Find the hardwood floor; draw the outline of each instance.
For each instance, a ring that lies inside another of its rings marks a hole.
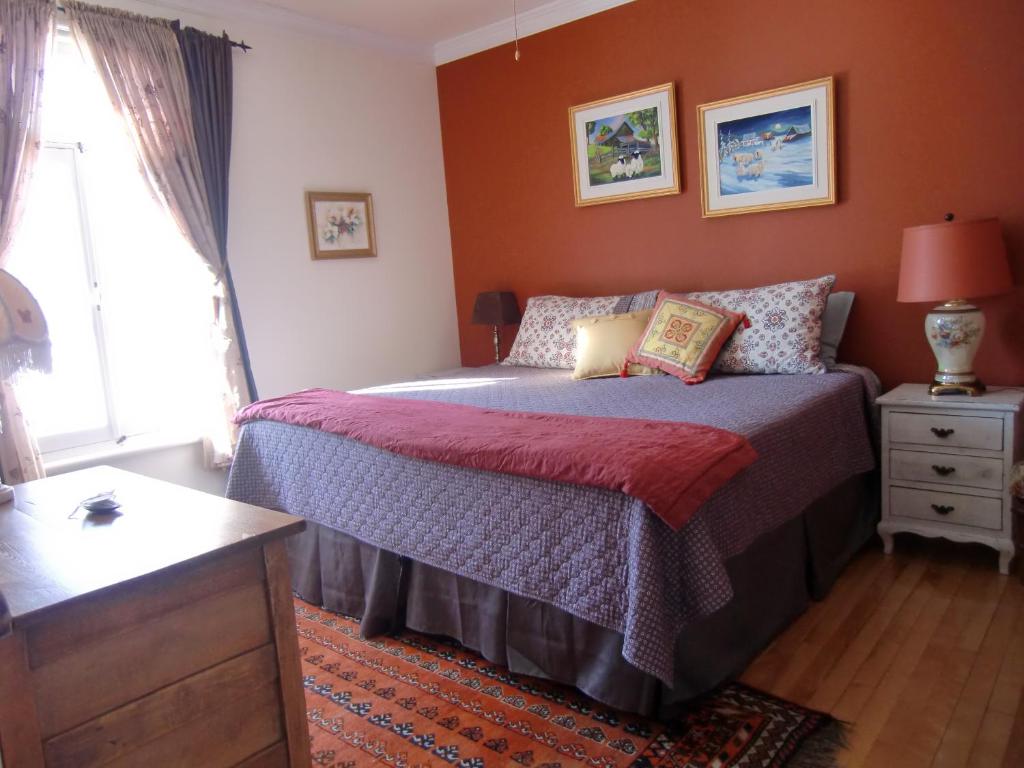
[[[898,768],[972,766],[1016,768],[1024,765],[1024,587],[1018,575],[999,576],[995,552],[977,545],[962,545],[898,535],[895,555],[886,558],[879,545],[865,550],[847,569],[826,600],[813,606],[751,664],[742,681],[807,706],[823,710],[852,724],[849,747],[841,757],[841,765]]]

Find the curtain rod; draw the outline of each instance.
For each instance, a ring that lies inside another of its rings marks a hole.
[[[244,39],[240,42],[234,41],[229,38],[229,42],[232,47],[238,48],[246,52],[253,49],[253,47],[245,42]],[[175,29],[180,28],[180,20],[175,20],[171,22]],[[55,9],[62,13],[66,13],[66,9],[58,4]],[[222,32],[226,37],[227,33]]]

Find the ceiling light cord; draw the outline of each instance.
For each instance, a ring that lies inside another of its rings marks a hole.
[[[518,38],[519,34],[518,29],[517,4],[517,0],[513,0],[513,10],[514,32],[514,40],[515,46],[514,59],[517,63],[520,59],[520,55]]]

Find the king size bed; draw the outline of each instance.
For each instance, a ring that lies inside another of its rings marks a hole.
[[[361,632],[370,635],[406,628],[454,638],[499,666],[575,686],[608,706],[649,715],[662,713],[733,676],[813,599],[822,597],[846,563],[871,534],[876,513],[870,403],[877,391],[870,371],[844,366],[821,375],[716,375],[691,388],[669,375],[573,381],[568,370],[499,366],[454,370],[416,381],[363,390],[360,395],[466,405],[494,411],[557,414],[703,425],[744,437],[758,457],[706,499],[677,531],[640,500],[618,490],[462,466],[397,453],[323,429],[254,416],[244,426],[227,487],[230,498],[303,516],[310,526],[291,546],[292,585],[305,600],[361,619]],[[677,453],[656,471],[672,473],[686,468]]]

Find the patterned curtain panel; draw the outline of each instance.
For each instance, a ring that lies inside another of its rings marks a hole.
[[[218,281],[223,274],[224,263],[218,217],[226,229],[226,212],[214,206],[226,205],[226,198],[211,200],[197,143],[186,68],[175,31],[170,21],[68,1],[64,3],[73,34],[88,56],[92,56],[113,104],[129,128],[145,175],[158,199],[162,202],[197,252],[207,261]],[[224,365],[222,418],[210,425],[204,442],[209,466],[226,466],[230,461],[237,434],[232,416],[239,407],[249,401],[239,343],[228,297],[221,294],[214,303],[211,348]]]
[[[219,258],[193,129],[187,82],[183,62],[171,22],[116,10],[96,7],[69,0],[64,4],[73,34],[93,59],[114,106],[127,122],[144,171],[158,196],[195,249],[212,264],[217,265]]]
[[[226,331],[236,343],[230,347],[226,361],[227,372],[232,389],[242,393],[241,404],[247,404],[257,397],[239,308],[227,256],[229,177],[231,142],[233,91],[232,46],[226,34],[216,36],[191,28],[177,30],[178,41],[182,52],[189,89],[194,131],[204,178],[212,223],[216,236],[221,270],[224,280],[226,311],[223,318]],[[239,404],[238,400],[224,403],[232,416]]]
[[[45,58],[53,25],[54,5],[47,0],[0,0],[0,70],[4,75],[0,80],[0,222],[0,268],[5,263],[21,212],[31,170],[39,149],[40,127],[40,107]],[[0,387],[0,472],[7,483],[17,483],[40,478],[44,473],[37,446],[19,407],[12,387],[4,381]]]

